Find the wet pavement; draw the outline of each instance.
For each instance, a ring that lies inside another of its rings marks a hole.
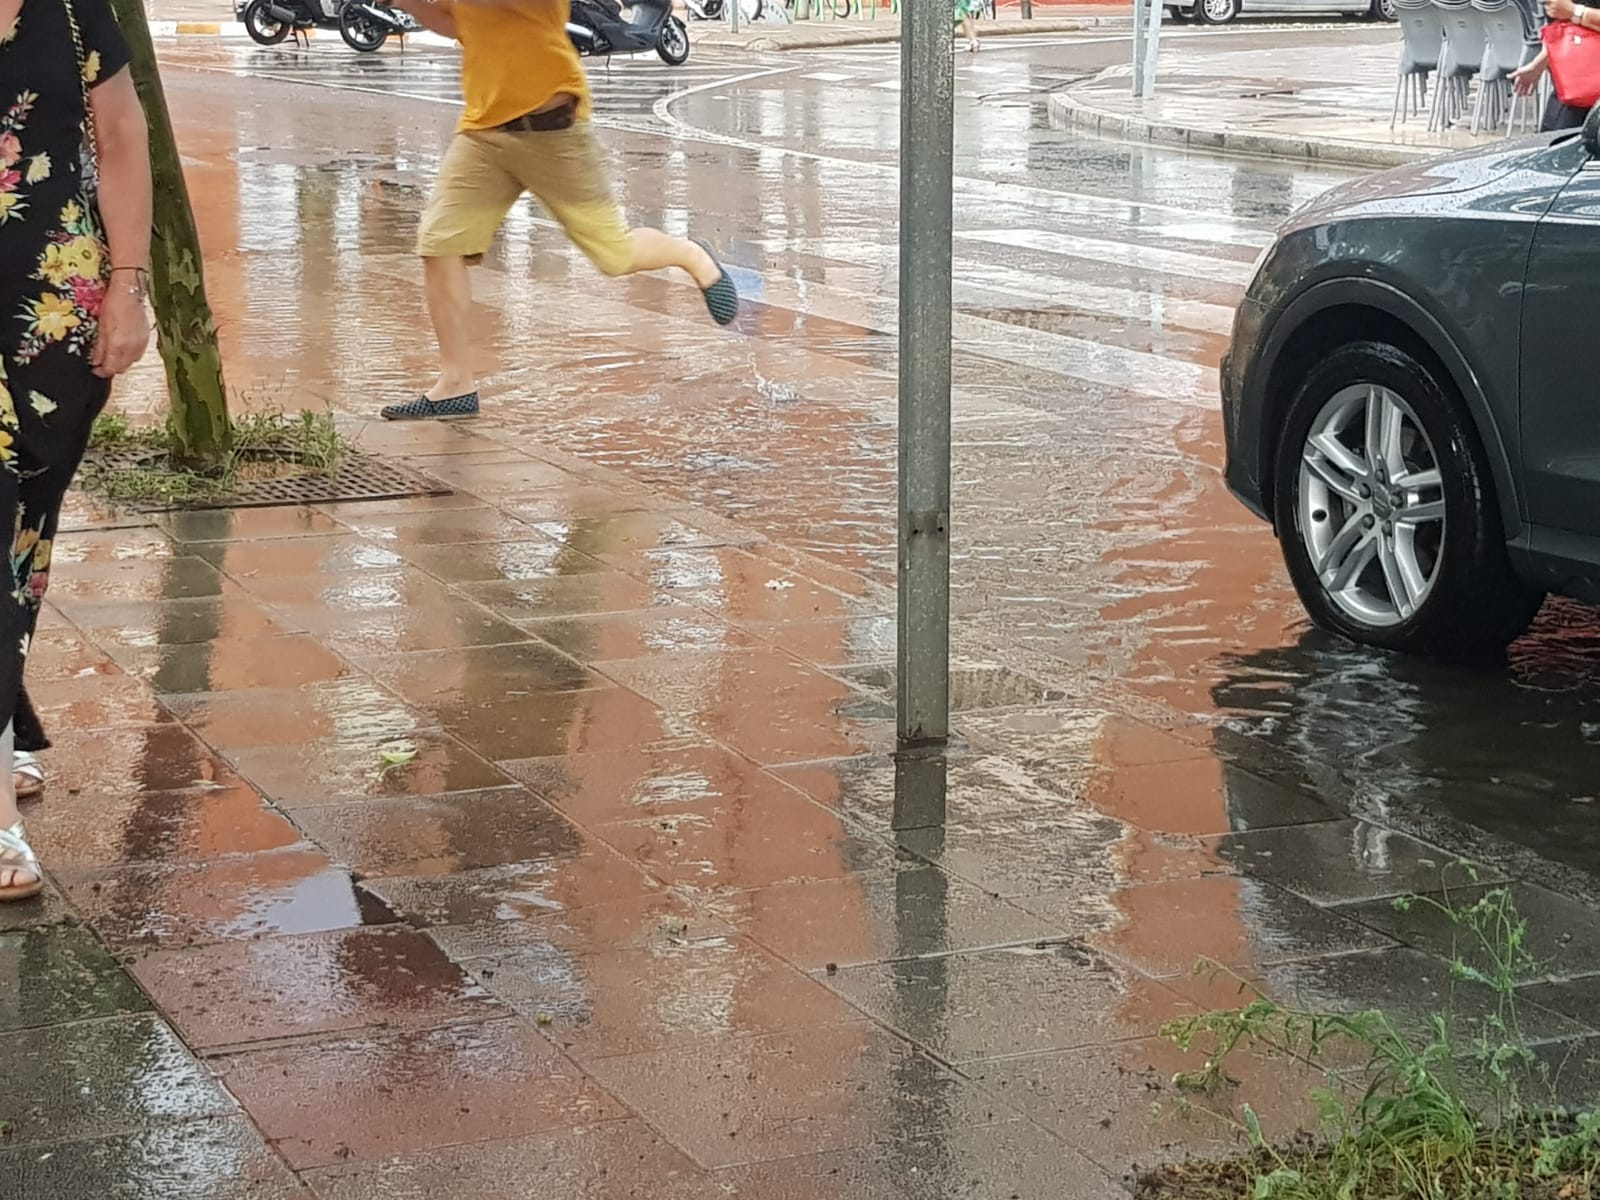
[[[1277,996],[1344,1010],[1381,1000],[1414,1024],[1448,986],[1446,932],[1391,898],[1513,881],[1544,965],[1526,979],[1526,1026],[1572,1098],[1600,1094],[1596,687],[1591,613],[1554,604],[1502,668],[1462,672],[1358,652],[1308,631],[1269,537],[1223,492],[1214,377],[1232,303],[1275,218],[1341,175],[1088,141],[1048,128],[1043,93],[1127,49],[1086,37],[991,49],[959,64],[954,604],[959,738],[943,758],[892,758],[894,371],[894,59],[883,52],[723,60],[716,82],[605,117],[634,218],[715,236],[752,298],[737,331],[711,329],[693,290],[666,278],[600,283],[534,212],[519,211],[476,282],[487,414],[472,426],[385,426],[362,416],[424,379],[430,354],[407,241],[451,118],[429,61],[179,47],[166,74],[208,250],[209,283],[241,404],[332,407],[359,445],[429,470],[456,490],[441,498],[111,521],[80,501],[70,517],[29,683],[56,736],[49,791],[28,816],[54,885],[41,902],[0,911],[0,1039],[12,1082],[0,1102],[0,1194],[78,1197],[841,1197],[1111,1199],[1133,1165],[1236,1144],[1170,1085],[1194,1061],[1154,1036],[1163,1020],[1239,1000],[1234,982],[1189,972],[1206,955]],[[1218,1106],[1251,1105],[1271,1132],[1313,1119],[1302,1066],[1252,1053]],[[159,390],[150,362],[119,393],[136,412]],[[1245,48],[1294,34],[1231,35]]]

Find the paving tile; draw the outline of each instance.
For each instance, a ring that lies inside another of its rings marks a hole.
[[[85,869],[129,864],[190,862],[287,847],[301,841],[299,832],[279,813],[268,807],[250,785],[237,780],[228,785],[161,792],[147,791],[106,794],[95,790],[51,795],[28,813],[29,833],[52,870]]]
[[[1081,943],[1064,941],[844,968],[822,976],[828,985],[870,1016],[901,1031],[943,1059],[952,1062],[1089,1045],[1107,1041],[1148,1036],[1168,1020],[1192,1009],[1177,993],[1124,967],[1116,966]]]
[[[30,677],[28,685],[29,698],[46,729],[67,728],[83,731],[96,731],[122,726],[157,724],[172,720],[171,715],[142,681],[125,674],[111,675],[94,674],[70,680],[36,681]]]
[[[786,960],[806,970],[952,952],[958,950],[1036,942],[1057,935],[1052,925],[929,866],[903,866],[897,871],[787,884],[708,899],[705,907]]]
[[[116,562],[174,557],[178,551],[164,531],[154,526],[77,532],[69,537],[61,538],[54,548],[53,563],[57,566],[64,564]]]
[[[556,489],[578,485],[578,480],[569,473],[547,462],[518,453],[509,447],[502,446],[470,455],[430,456],[427,466],[430,474],[454,487],[476,494],[499,496],[537,490]],[[366,514],[348,513],[350,519],[361,519]]]
[[[1444,884],[1455,886],[1472,882],[1470,874],[1448,853],[1391,830],[1359,821],[1340,821],[1227,835],[1211,842],[1220,858],[1235,865],[1240,871],[1278,885],[1313,902],[1325,905],[1436,891]],[[1477,877],[1491,883],[1498,877],[1493,871],[1480,870]]]
[[[439,1147],[513,1137],[624,1118],[627,1111],[587,1079],[526,1021],[511,1020],[320,1042],[314,1055],[299,1047],[246,1052],[216,1060],[224,1082],[275,1147],[295,1169],[373,1161]]]
[[[601,663],[683,651],[711,651],[749,648],[759,644],[754,636],[691,607],[668,606],[640,612],[629,612],[522,622],[523,629],[584,663]]]
[[[405,559],[392,547],[348,533],[340,535],[200,543],[187,547],[188,551],[214,565],[252,595],[276,596],[275,581],[298,582],[306,578],[342,577],[365,571],[391,571],[403,566]]]
[[[471,791],[510,784],[511,778],[455,738],[440,731],[414,731],[402,739],[415,754],[405,763],[387,762],[376,745],[349,745],[337,740],[310,741],[303,744],[234,750],[231,755],[238,771],[284,808],[289,810],[362,800]]]
[[[951,661],[949,679],[951,713],[958,713],[1032,705],[1063,699],[1064,692],[1026,674],[999,663],[966,661],[958,656]],[[843,666],[834,673],[889,703],[893,703],[896,695],[896,665],[891,662]]]
[[[880,614],[819,621],[742,621],[740,627],[755,638],[793,655],[806,662],[825,667],[892,662],[896,653],[897,622],[894,616]]]
[[[7,1148],[133,1132],[158,1123],[225,1115],[235,1111],[232,1103],[167,1026],[156,1016],[132,1016],[46,1027],[0,1035],[0,1056],[14,1085],[0,1093],[0,1123],[5,1127]]]
[[[1138,1169],[1196,1154],[1210,1156],[1244,1149],[1242,1110],[1248,1103],[1271,1138],[1316,1129],[1317,1113],[1310,1092],[1329,1083],[1325,1075],[1296,1061],[1245,1048],[1226,1059],[1226,1072],[1236,1085],[1205,1094],[1183,1093],[1173,1085],[1179,1073],[1199,1071],[1206,1057],[1200,1049],[1186,1054],[1164,1038],[1154,1038],[973,1063],[964,1068],[1001,1103],[1021,1111],[1112,1175],[1122,1179]]]
[[[596,954],[624,950],[645,950],[662,954],[706,939],[727,938],[735,933],[731,925],[706,913],[676,891],[662,890],[622,899],[608,900],[570,910],[501,915],[472,923],[432,926],[427,933],[453,960],[509,958],[525,952],[542,955],[552,943],[582,946]]]
[[[123,969],[83,925],[59,924],[0,934],[0,1030],[6,1031],[146,1011],[151,1006]]]
[[[1524,1094],[1534,1098],[1548,1096],[1551,1108],[1561,1108],[1574,1112],[1593,1111],[1600,1102],[1600,1036],[1571,1041],[1546,1043],[1535,1048],[1536,1066],[1528,1075]],[[1592,1008],[1588,1015],[1592,1024]]]
[[[495,580],[517,581],[573,577],[611,569],[597,559],[551,539],[539,537],[524,541],[402,546],[398,551],[406,561],[445,583],[481,582]]]
[[[47,1197],[51,1200],[175,1200],[179,1197],[202,1197],[206,1200],[311,1200],[311,1196],[244,1118],[218,1118],[161,1125],[135,1133],[0,1153],[0,1175],[16,1197]]]
[[[1550,981],[1520,988],[1518,992],[1519,1000],[1532,1003],[1592,1028],[1600,1018],[1600,975],[1589,975],[1577,978]]]
[[[182,694],[230,691],[259,688],[292,688],[337,679],[351,672],[351,668],[342,658],[306,634],[236,640],[218,640],[180,645],[116,647],[114,655],[121,668],[160,694]]]
[[[617,821],[697,814],[709,820],[725,812],[737,812],[747,801],[796,796],[794,790],[773,775],[721,747],[708,744],[692,744],[676,749],[654,751],[626,749],[611,752],[504,761],[499,766],[582,825],[597,826]]]
[[[41,894],[31,899],[0,904],[0,931],[26,930],[69,923],[76,920],[76,915],[59,889],[47,876],[45,889]]]
[[[236,641],[293,633],[296,627],[281,614],[271,613],[242,589],[227,583],[218,596],[121,604],[87,605],[73,611],[73,619],[95,643],[105,646],[116,644],[140,646],[203,643],[217,640]]]
[[[631,950],[603,951],[572,935],[565,926],[551,922],[549,943],[498,957],[468,960],[466,965],[491,993],[521,1014],[537,1020],[546,1034],[581,1063],[596,1058],[680,1047],[695,1039],[789,1032],[859,1019],[861,1014],[822,985],[743,938],[714,937]]]
[[[1211,758],[1108,768],[1090,778],[1082,788],[1085,801],[1103,813],[1148,831],[1180,835],[1203,836],[1337,820],[1343,815],[1307,793],[1277,785]]]
[[[347,930],[303,936],[271,937],[147,955],[131,966],[134,975],[190,1046],[203,1052],[247,1042],[345,1031],[369,1026],[426,1027],[499,1015],[505,1012],[430,940],[412,929],[389,927]]]
[[[1505,887],[1519,917],[1527,922],[1525,949],[1533,962],[1519,976],[1520,983],[1531,983],[1549,976],[1569,976],[1600,973],[1600,928],[1593,909],[1536,885],[1514,881]],[[1462,951],[1474,965],[1485,966],[1482,943],[1468,928],[1458,926],[1438,905],[1442,904],[1461,914],[1499,888],[1469,885],[1431,894],[1432,905],[1420,899],[1401,910],[1391,899],[1346,906],[1338,911],[1412,947],[1440,957],[1449,958]]]
[[[174,540],[180,543],[227,541],[254,541],[279,538],[296,538],[340,532],[340,526],[326,515],[304,506],[273,506],[260,508],[222,509],[173,512],[163,517],[162,524]]]
[[[698,1163],[708,1169],[787,1158],[796,1154],[841,1150],[875,1142],[891,1130],[905,1137],[993,1123],[1009,1114],[975,1086],[876,1026],[859,1022],[761,1038],[722,1038],[643,1055],[595,1060],[588,1067],[603,1086]]]
[[[78,678],[91,675],[114,676],[121,670],[104,651],[73,630],[41,628],[30,644],[27,660],[27,673],[29,682]]]
[[[342,523],[369,540],[400,546],[428,545],[449,546],[471,543],[504,543],[525,540],[531,535],[528,525],[494,509],[446,509],[411,513],[366,515],[351,513],[340,517]]]
[[[53,604],[70,617],[84,607],[147,601],[187,599],[219,596],[223,587],[223,578],[212,564],[193,554],[157,559],[137,559],[73,564],[51,575],[49,595]]]
[[[305,576],[292,593],[280,585],[269,606],[286,623],[324,638],[334,649],[354,654],[363,654],[504,644],[526,640],[526,635],[483,606],[463,600],[461,595],[414,567],[396,570],[359,572],[338,576]]]
[[[815,1200],[819,1197],[893,1197],[900,1200],[1124,1200],[1129,1193],[1101,1169],[1034,1124],[1019,1121],[973,1129],[956,1129],[931,1137],[886,1140],[867,1147],[822,1154],[812,1154],[714,1172],[714,1178],[736,1196],[762,1200]]]
[[[988,816],[971,821],[949,821],[945,826],[902,830],[890,835],[896,847],[941,865],[956,875],[998,896],[1023,897],[1058,891],[1066,884],[1082,892],[1110,892],[1119,881],[1117,849],[1126,831],[1120,823],[1088,810],[1064,806]]]
[[[325,741],[370,748],[376,761],[379,747],[433,723],[370,679],[355,676],[293,689],[258,689],[167,698],[167,703],[173,712],[213,747],[225,751]]]
[[[361,657],[360,664],[391,690],[441,723],[456,724],[469,722],[477,711],[519,700],[532,704],[544,694],[611,686],[609,681],[545,644],[529,641],[519,644]]]
[[[828,619],[876,611],[893,611],[893,596],[866,599],[837,592],[737,547],[701,548],[670,546],[648,549],[641,553],[601,554],[602,558],[646,580],[651,586],[678,602],[710,609],[731,622]]]
[[[959,727],[974,744],[1032,763],[1053,764],[1060,770],[1076,764],[1097,769],[1203,759],[1212,756],[1204,747],[1128,717],[1109,713],[1100,709],[1063,703],[1036,708],[964,715]]]
[[[481,582],[458,585],[457,591],[508,621],[523,623],[585,615],[626,613],[676,603],[647,584],[620,571],[609,570],[570,576],[556,576],[530,580]]]
[[[488,760],[499,761],[658,747],[678,742],[688,728],[648,701],[621,687],[508,698],[497,705],[477,707],[465,720],[446,726],[451,733]]]
[[[94,795],[123,796],[145,792],[169,792],[214,785],[233,786],[238,778],[229,766],[187,728],[174,722],[94,732],[65,727],[50,730],[54,744],[47,766],[51,796],[77,791]]]
[[[722,652],[687,652],[605,664],[604,673],[670,711],[682,715],[707,735],[764,764],[812,761],[892,748],[894,740],[891,709],[844,684],[777,651],[753,650]]]
[[[583,841],[573,855],[440,875],[376,877],[363,881],[362,888],[407,921],[421,928],[436,925],[469,925],[489,921],[541,917],[626,900],[638,901],[664,892],[662,886],[610,848],[596,842]]]
[[[443,874],[516,863],[558,863],[592,852],[592,838],[523,788],[504,788],[444,796],[365,801],[351,805],[301,810],[296,819],[307,835],[364,876]]]
[[[1386,948],[1395,943],[1389,938],[1332,910],[1318,908],[1272,885],[1253,879],[1220,876],[1124,888],[1108,897],[1118,916],[1116,925],[1089,938],[1094,947],[1153,976],[1175,976],[1192,972],[1201,960],[1237,969],[1287,960]]]
[[[1489,987],[1465,981],[1454,982],[1447,962],[1404,947],[1384,951],[1342,955],[1275,964],[1244,973],[1250,984],[1278,1002],[1318,1012],[1349,1014],[1381,1008],[1398,1030],[1422,1037],[1435,1014],[1450,1012],[1468,1029],[1495,1011],[1496,999]],[[1530,1041],[1572,1038],[1595,1032],[1593,1017],[1579,1023],[1531,1003],[1519,1005],[1518,1018],[1522,1031]],[[1187,994],[1194,994],[1190,984],[1174,980],[1171,985]]]
[[[469,1196],[479,1200],[695,1200],[726,1200],[727,1193],[681,1154],[638,1121],[627,1120],[501,1141],[443,1148],[372,1163],[309,1172],[307,1177],[323,1200],[435,1200],[446,1195]]]
[[[638,817],[592,825],[594,833],[662,881],[697,894],[714,891],[760,888],[797,880],[835,878],[874,868],[890,870],[895,866],[893,849],[861,828],[803,796],[771,789],[765,793],[735,798],[724,807]]]
[[[325,854],[308,846],[233,857],[202,863],[58,873],[69,899],[112,945],[156,947],[278,933],[305,933],[358,926],[366,920],[348,872],[335,867]]]

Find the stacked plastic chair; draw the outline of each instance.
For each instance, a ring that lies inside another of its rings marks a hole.
[[[1429,126],[1430,130],[1441,130],[1453,124],[1466,114],[1472,80],[1481,70],[1488,48],[1488,14],[1474,7],[1474,0],[1433,0],[1433,5],[1440,13],[1444,26],[1444,46],[1441,53]],[[1497,0],[1503,7],[1510,0]],[[1477,0],[1495,4],[1496,0]]]
[[[1419,115],[1428,102],[1428,80],[1438,68],[1444,37],[1443,16],[1431,0],[1394,0],[1403,37],[1403,49],[1399,67],[1390,130],[1413,115]]]
[[[1525,61],[1526,44],[1523,18],[1513,0],[1471,0],[1472,7],[1484,19],[1484,51],[1479,65],[1477,100],[1473,107],[1471,131],[1475,134],[1484,127],[1487,114],[1487,127],[1497,128],[1509,117],[1512,95],[1510,77]]]

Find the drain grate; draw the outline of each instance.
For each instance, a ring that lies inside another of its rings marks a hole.
[[[291,457],[275,453],[253,462],[246,459],[229,489],[214,494],[172,501],[162,500],[124,502],[121,506],[134,512],[154,512],[292,506],[337,502],[370,501],[450,495],[450,486],[414,468],[346,447],[333,470],[324,471],[296,466]],[[90,450],[80,477],[86,491],[93,493],[95,477],[134,470],[162,468],[165,453],[143,449]]]

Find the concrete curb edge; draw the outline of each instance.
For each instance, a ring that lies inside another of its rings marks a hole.
[[[1055,90],[1048,98],[1050,122],[1111,140],[1172,146],[1203,152],[1294,160],[1377,169],[1403,165],[1431,158],[1446,151],[1425,147],[1389,146],[1346,140],[1304,138],[1291,135],[1228,129],[1213,129],[1159,124],[1136,113],[1118,113],[1094,106],[1078,94],[1081,83]]]

